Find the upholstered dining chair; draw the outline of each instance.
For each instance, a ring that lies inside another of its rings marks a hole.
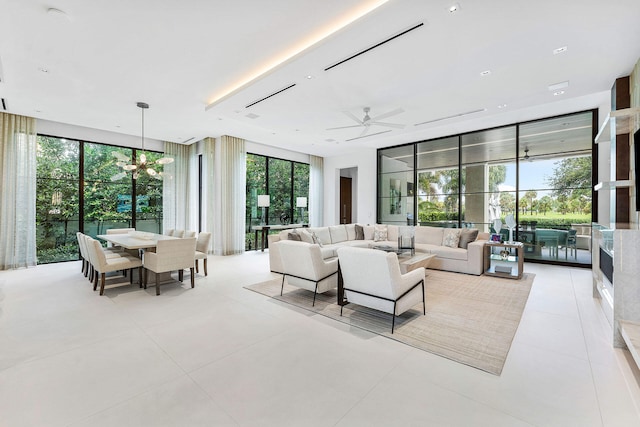
[[[196,237],[196,232],[194,231],[185,231],[183,236],[181,237],[185,238]]]
[[[89,236],[79,232],[79,244],[81,252],[81,256],[85,258],[86,264],[84,272],[85,275],[92,284],[94,281],[95,269],[94,265],[95,263],[92,256],[91,252],[89,250],[89,242],[96,240]],[[113,251],[110,249],[102,249],[105,256],[108,259],[120,257],[120,251]]]
[[[426,314],[424,281],[425,277],[425,269],[421,267],[402,275],[396,253],[364,248],[341,247],[337,250],[343,284],[345,302],[357,304],[392,314],[392,325],[391,332],[394,332],[395,318],[421,302],[423,306],[423,314]]]
[[[168,229],[166,230],[165,230],[163,234],[167,236],[172,236],[174,231],[174,229]]]
[[[94,292],[100,280],[100,295],[104,295],[104,289],[106,282],[106,273],[122,270],[130,270],[129,279],[129,283],[133,282],[132,268],[139,268],[139,283],[141,286],[142,268],[142,259],[128,255],[124,253],[116,257],[108,258],[103,250],[101,244],[96,240],[92,239],[87,241],[87,247],[91,257],[95,271],[94,278]]]
[[[279,246],[283,267],[283,275],[281,289],[281,296],[283,292],[285,278],[288,284],[295,286],[314,292],[313,301],[312,305],[315,305],[316,295],[337,287],[337,277],[338,263],[336,258],[326,261],[323,258],[319,245],[296,241],[285,240],[279,242]]]
[[[202,259],[204,266],[204,273],[206,277],[208,275],[207,266],[208,252],[210,244],[212,234],[209,232],[200,232],[197,239],[195,257],[195,270],[197,274],[199,271],[198,264],[198,260]]]
[[[185,237],[185,230],[180,230],[176,229],[175,231],[174,229],[171,235],[171,236],[181,238]]]
[[[179,281],[183,282],[183,273],[185,268],[189,268],[191,275],[191,287],[194,288],[195,282],[195,275],[194,271],[196,243],[196,238],[184,238],[180,239],[158,240],[155,252],[145,252],[143,264],[145,269],[145,275],[144,286],[146,290],[148,279],[148,271],[156,272],[156,295],[160,295],[159,273],[168,272],[177,270],[179,275]]]

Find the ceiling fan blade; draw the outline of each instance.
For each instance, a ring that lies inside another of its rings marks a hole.
[[[371,125],[375,125],[389,127],[401,129],[405,128],[405,125],[392,123],[380,122],[370,122]]]
[[[339,129],[356,128],[363,126],[361,125],[352,125],[348,126],[344,126],[340,127],[328,128],[325,130],[335,130]]]
[[[371,118],[370,121],[375,121],[393,116],[404,112],[403,108],[400,108],[393,110]]]
[[[364,123],[363,120],[362,120],[357,117],[352,113],[348,111],[343,111],[344,114],[353,120],[361,125]]]
[[[361,133],[357,138],[363,137],[364,136],[369,132],[370,128],[369,126],[366,126]]]

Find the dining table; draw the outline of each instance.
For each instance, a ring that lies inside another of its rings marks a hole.
[[[96,235],[97,238],[111,243],[114,245],[131,250],[148,249],[156,247],[159,240],[167,240],[178,239],[178,237],[169,236],[155,233],[135,232],[134,233],[120,234],[112,234]]]
[[[125,234],[112,234],[96,235],[97,238],[111,243],[114,245],[119,246],[127,250],[129,254],[136,256],[142,257],[142,253],[146,250],[154,251],[158,241],[163,240],[170,240],[179,239],[179,237],[169,236],[160,234],[144,232],[132,232]],[[171,272],[160,273],[159,282],[165,282],[173,280],[171,277]],[[145,273],[148,277],[145,279],[151,283],[155,283],[155,273],[145,269]]]

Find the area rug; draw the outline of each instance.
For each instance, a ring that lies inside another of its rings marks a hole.
[[[417,305],[397,318],[393,335],[391,332],[391,315],[354,304],[346,304],[341,317],[335,290],[317,295],[315,304],[312,308],[313,292],[290,286],[285,281],[284,292],[280,297],[281,278],[245,286],[250,290],[293,305],[375,333],[496,375],[500,375],[528,298],[535,275],[526,272],[520,280],[515,280],[485,276],[475,276],[427,269],[426,282],[426,315],[422,315],[422,304]]]

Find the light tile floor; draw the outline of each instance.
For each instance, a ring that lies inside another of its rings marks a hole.
[[[187,285],[165,285],[159,298],[152,287],[145,291],[132,286],[110,288],[101,298],[81,275],[79,262],[40,266],[32,269],[0,272],[0,427],[39,426],[401,426],[640,426],[640,375],[625,351],[611,347],[611,330],[591,292],[591,271],[526,263],[525,270],[537,274],[523,317],[501,376],[495,376],[272,300],[242,288],[246,285],[278,276],[268,272],[268,253],[252,252],[236,256],[209,258],[209,278],[198,274],[195,290]]]

